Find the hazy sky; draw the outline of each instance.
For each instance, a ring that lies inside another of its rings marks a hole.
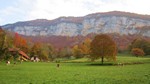
[[[150,0],[0,0],[0,25],[8,24],[9,23],[13,23],[19,21],[24,21],[36,19],[49,19],[49,20],[57,18],[61,16],[83,16],[91,13],[100,12],[114,11],[115,10],[119,11],[134,12],[132,13],[146,14],[150,15]]]

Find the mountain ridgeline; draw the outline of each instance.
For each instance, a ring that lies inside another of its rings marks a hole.
[[[52,20],[40,19],[29,21],[25,21],[19,22],[12,24],[8,24],[1,26],[5,29],[10,31],[17,32],[20,34],[28,36],[54,36],[52,35],[59,36],[79,36],[77,35],[85,36],[92,33],[96,34],[105,33],[111,34],[114,33],[121,35],[137,35],[150,37],[150,15],[141,15],[132,13],[116,11],[111,11],[113,12],[98,13],[90,14],[83,17],[62,17]]]

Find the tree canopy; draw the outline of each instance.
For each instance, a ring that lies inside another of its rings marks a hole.
[[[11,36],[7,35],[6,31],[4,31],[0,26],[0,60],[3,59],[7,58],[7,56],[9,53],[8,52],[8,48],[11,47],[12,47],[12,43],[13,39],[12,40]]]
[[[134,40],[133,41],[129,46],[129,48],[130,52],[133,48],[138,48],[143,50],[145,54],[146,55],[150,55],[150,42],[145,39],[139,38]]]
[[[91,53],[90,58],[93,60],[100,58],[101,58],[102,63],[103,65],[104,59],[104,58],[109,59],[113,59],[115,62],[116,58],[117,50],[116,43],[112,40],[114,39],[112,39],[107,35],[105,34],[102,34],[95,36],[96,37],[92,40],[91,45]]]
[[[133,55],[138,57],[139,56],[144,56],[144,54],[145,54],[143,50],[139,48],[133,48],[131,52],[132,54]]]
[[[81,50],[81,51],[84,55],[88,55],[90,52],[90,47],[91,39],[90,38],[86,38],[83,43],[80,44],[79,47]]]

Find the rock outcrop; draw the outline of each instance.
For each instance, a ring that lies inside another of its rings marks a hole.
[[[54,20],[50,20],[42,19],[35,20],[22,22],[18,22],[13,24],[9,24],[2,26],[3,28],[8,30],[10,31],[17,32],[20,34],[26,35],[29,36],[44,36],[48,35],[49,36],[54,35],[59,36],[73,36],[82,35],[84,36],[91,33],[97,33],[95,34],[104,33],[116,33],[122,35],[129,35],[137,34],[150,37],[150,16],[148,15],[142,15],[124,12],[114,11],[112,12],[100,13],[90,14],[83,17],[61,17]]]

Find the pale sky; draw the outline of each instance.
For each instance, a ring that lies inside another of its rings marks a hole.
[[[80,16],[84,16],[91,13],[101,12],[116,11],[123,11],[135,13],[141,14],[145,14],[150,15],[150,0],[0,0],[0,25],[2,25],[10,23],[14,23],[20,21],[25,21],[37,19],[46,19],[50,20],[63,16],[76,16],[74,17]]]

